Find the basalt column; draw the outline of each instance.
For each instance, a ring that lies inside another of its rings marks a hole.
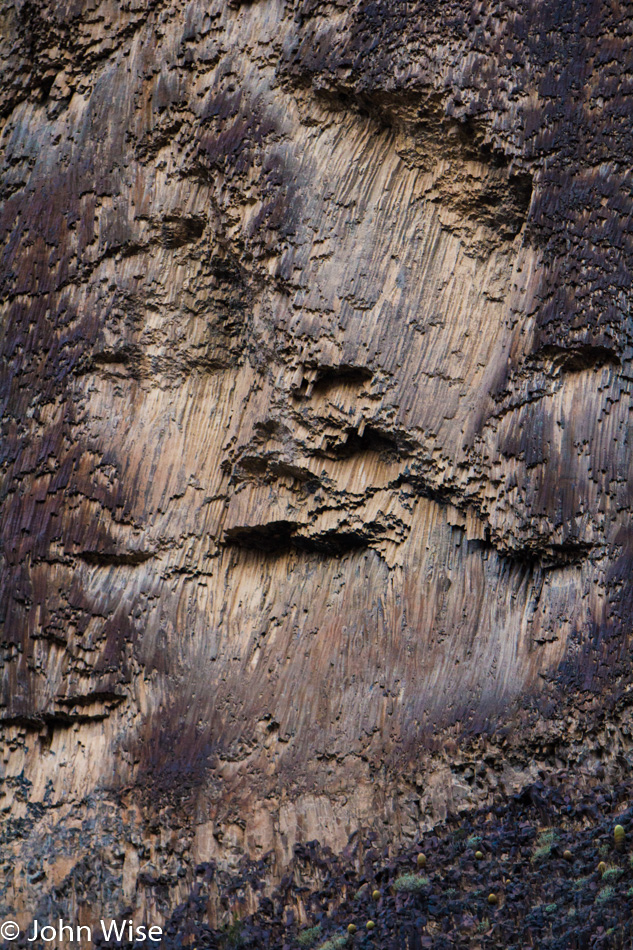
[[[125,911],[160,925],[191,892],[197,865],[267,857],[271,882],[282,875],[296,844],[315,839],[339,853],[358,829],[373,829],[381,842],[407,841],[447,813],[509,794],[544,773],[566,774],[576,784],[615,774],[631,764],[632,475],[633,9],[607,0],[317,0],[5,0],[0,11],[0,397],[2,406],[0,626],[3,754],[1,911],[26,924],[36,912],[83,921]]]

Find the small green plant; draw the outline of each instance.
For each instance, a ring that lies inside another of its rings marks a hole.
[[[550,914],[554,914],[557,910],[559,906],[555,903],[551,903],[546,905],[544,909],[546,913]]]
[[[621,876],[623,872],[619,867],[610,864],[602,874],[602,881],[607,884],[617,881]]]
[[[477,849],[478,845],[480,845],[482,841],[482,837],[479,835],[473,835],[468,838],[467,842],[467,846],[472,849]]]
[[[531,858],[532,863],[537,863],[543,860],[550,855],[553,846],[556,841],[557,836],[553,829],[547,829],[540,833],[537,840],[537,846],[534,851]]]
[[[486,917],[481,920],[477,925],[477,932],[482,933],[487,932],[490,928],[490,920]]]
[[[317,925],[303,931],[297,936],[297,944],[301,947],[309,948],[313,946],[317,939],[321,936],[322,928],[320,924]]]
[[[609,854],[610,848],[611,847],[607,844],[605,843],[599,846],[599,855],[604,858],[605,857]]]
[[[406,892],[411,893],[420,891],[429,886],[429,878],[409,873],[398,877],[393,883],[393,889],[397,892]]]
[[[598,903],[603,903],[608,901],[612,899],[614,895],[615,891],[611,885],[606,887],[602,888],[596,897],[595,902]]]
[[[627,896],[631,897],[632,895],[633,897],[633,885],[628,889],[627,894]]]
[[[583,889],[591,879],[590,876],[582,876],[575,881],[573,885],[574,890],[578,891]]]
[[[235,918],[231,923],[224,926],[223,931],[220,937],[220,946],[225,950],[239,950],[243,945],[243,924],[239,919]]]
[[[571,907],[568,912],[567,916],[569,917],[567,918],[572,918],[576,917],[577,913],[577,912],[576,908],[572,907]]]
[[[348,933],[343,933],[341,934],[336,934],[321,944],[318,950],[342,950],[340,949],[348,944]]]

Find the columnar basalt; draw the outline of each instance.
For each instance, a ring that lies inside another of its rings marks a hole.
[[[165,919],[189,891],[196,863],[272,855],[271,880],[290,862],[295,844],[315,839],[340,852],[355,829],[373,827],[392,840],[410,837],[445,813],[523,785],[542,770],[574,769],[580,779],[630,762],[631,469],[633,201],[632,9],[607,1],[337,0],[190,0],[12,0],[0,12],[2,522],[1,639],[5,858],[1,905],[29,917],[37,907],[131,908]]]

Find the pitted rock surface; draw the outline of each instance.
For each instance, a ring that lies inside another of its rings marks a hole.
[[[0,12],[0,395],[2,400],[0,644],[2,648],[3,820],[5,868],[0,905],[30,920],[34,909],[132,912],[165,922],[190,892],[197,864],[213,861],[227,869],[269,855],[269,882],[280,882],[298,844],[313,840],[339,854],[362,828],[389,842],[408,841],[455,809],[495,801],[562,767],[580,787],[620,776],[631,764],[631,480],[633,201],[633,9],[608,1],[322,0],[124,0],[7,0]]]

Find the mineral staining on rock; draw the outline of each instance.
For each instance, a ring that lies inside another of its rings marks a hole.
[[[196,862],[275,852],[275,874],[289,862],[295,842],[317,838],[339,851],[357,828],[388,822],[394,840],[452,808],[519,785],[538,770],[611,759],[628,750],[631,346],[630,15],[609,5],[427,3],[197,2],[83,2],[8,4],[0,16],[2,55],[0,251],[2,255],[3,543],[1,611],[7,836],[18,866],[34,859],[45,868],[45,881],[11,876],[4,899],[9,907],[83,875],[76,848],[105,871],[87,891],[99,902],[119,887],[142,904],[162,881],[166,913],[185,893]]]
[[[387,856],[369,836],[357,835],[343,855],[333,855],[314,842],[298,846],[282,882],[252,915],[246,910],[251,896],[266,881],[266,863],[245,862],[239,870],[230,871],[200,864],[191,894],[166,925],[175,946],[189,944],[228,947],[236,935],[243,950],[266,950],[284,946],[331,950],[335,946],[372,946],[374,940],[384,950],[400,950],[407,945],[427,950],[436,946],[451,950],[473,943],[485,950],[530,944],[551,950],[567,944],[589,945],[604,936],[606,945],[625,946],[632,941],[633,868],[628,854],[619,855],[612,842],[611,816],[614,808],[624,821],[630,821],[630,782],[569,794],[538,781],[504,803],[456,817],[426,832],[419,843],[429,850],[428,876],[423,879],[409,871],[416,858],[410,847],[400,847]],[[560,846],[553,848],[546,862],[536,865],[529,859],[541,821],[562,819],[564,827],[557,827]],[[222,918],[239,922],[216,925],[198,911],[215,888],[221,893]],[[489,860],[484,867],[474,861],[467,834],[476,829],[485,833]],[[596,855],[607,849],[614,858],[609,885],[595,869]],[[383,890],[379,906],[370,897],[372,882],[379,881]],[[375,925],[371,943],[364,943],[363,929],[370,918]],[[574,848],[573,866],[565,860],[560,848],[568,843]],[[355,939],[345,943],[345,928]]]

